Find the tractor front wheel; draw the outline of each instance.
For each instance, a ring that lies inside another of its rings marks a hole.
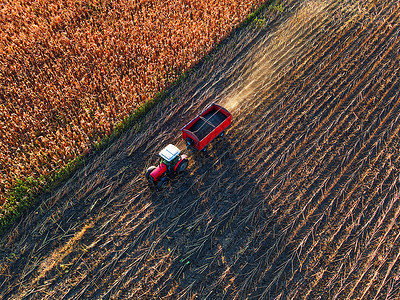
[[[154,184],[154,179],[150,175],[153,170],[157,168],[154,166],[152,166],[150,167],[146,170],[145,176],[148,181],[153,184]]]

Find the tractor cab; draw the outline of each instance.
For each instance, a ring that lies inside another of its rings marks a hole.
[[[160,164],[163,163],[165,164],[169,172],[172,172],[177,164],[181,159],[180,154],[181,151],[175,146],[171,144],[170,144],[161,150],[159,154],[160,158]]]

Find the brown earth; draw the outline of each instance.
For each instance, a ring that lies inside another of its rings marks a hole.
[[[86,165],[58,189],[42,198],[39,205],[1,238],[0,299],[75,299],[79,298],[146,299],[245,299],[249,298],[298,299],[398,299],[400,295],[399,245],[400,121],[399,76],[399,52],[400,6],[398,1],[309,1],[286,1],[284,13],[265,12],[266,22],[240,29],[230,37],[184,81],[170,90],[166,99],[156,105],[143,121],[103,152],[90,158]],[[159,191],[149,186],[143,176],[144,170],[157,161],[157,154],[168,142],[184,148],[179,129],[213,101],[230,108],[234,118],[226,136],[213,142],[207,154],[190,153],[190,164],[185,174],[173,179]]]

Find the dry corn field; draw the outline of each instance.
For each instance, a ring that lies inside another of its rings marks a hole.
[[[250,25],[237,31],[224,42],[210,60],[205,61],[183,82],[169,90],[167,98],[155,106],[142,122],[140,130],[131,130],[91,160],[62,186],[42,198],[40,204],[0,239],[0,299],[376,299],[400,299],[400,293],[400,169],[400,134],[399,61],[400,5],[398,1],[342,0],[286,0],[283,12],[265,10],[262,25]],[[170,142],[184,149],[179,130],[213,101],[230,109],[234,119],[225,136],[213,141],[207,154],[189,153],[190,163],[185,173],[173,179],[159,191],[149,186],[143,174],[147,167],[156,163],[158,152]]]
[[[15,0],[0,2],[0,205],[5,200],[4,196],[15,183],[16,179],[37,178],[51,174],[79,155],[85,153],[104,136],[110,134],[115,125],[132,113],[140,104],[154,97],[156,93],[164,89],[183,72],[192,67],[250,13],[253,6],[257,6],[263,1],[257,0],[246,1],[242,0],[194,1],[172,0],[158,1],[106,0],[52,0],[36,1]]]

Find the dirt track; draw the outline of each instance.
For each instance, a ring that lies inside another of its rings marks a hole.
[[[265,26],[243,28],[220,46],[219,50],[189,75],[187,80],[173,89],[165,101],[157,105],[143,122],[92,160],[62,187],[43,198],[41,206],[27,215],[15,228],[1,239],[0,299],[146,298],[241,299],[247,298],[312,299],[342,299],[346,298],[393,299],[400,297],[399,242],[400,129],[399,58],[400,7],[397,1],[315,1],[291,1],[283,14],[267,13]],[[158,151],[169,142],[184,148],[179,129],[211,102],[220,103],[230,109],[235,118],[227,136],[213,143],[207,155],[192,154],[188,170],[184,176],[174,179],[160,191],[151,190],[142,174],[148,166],[155,163]]]

